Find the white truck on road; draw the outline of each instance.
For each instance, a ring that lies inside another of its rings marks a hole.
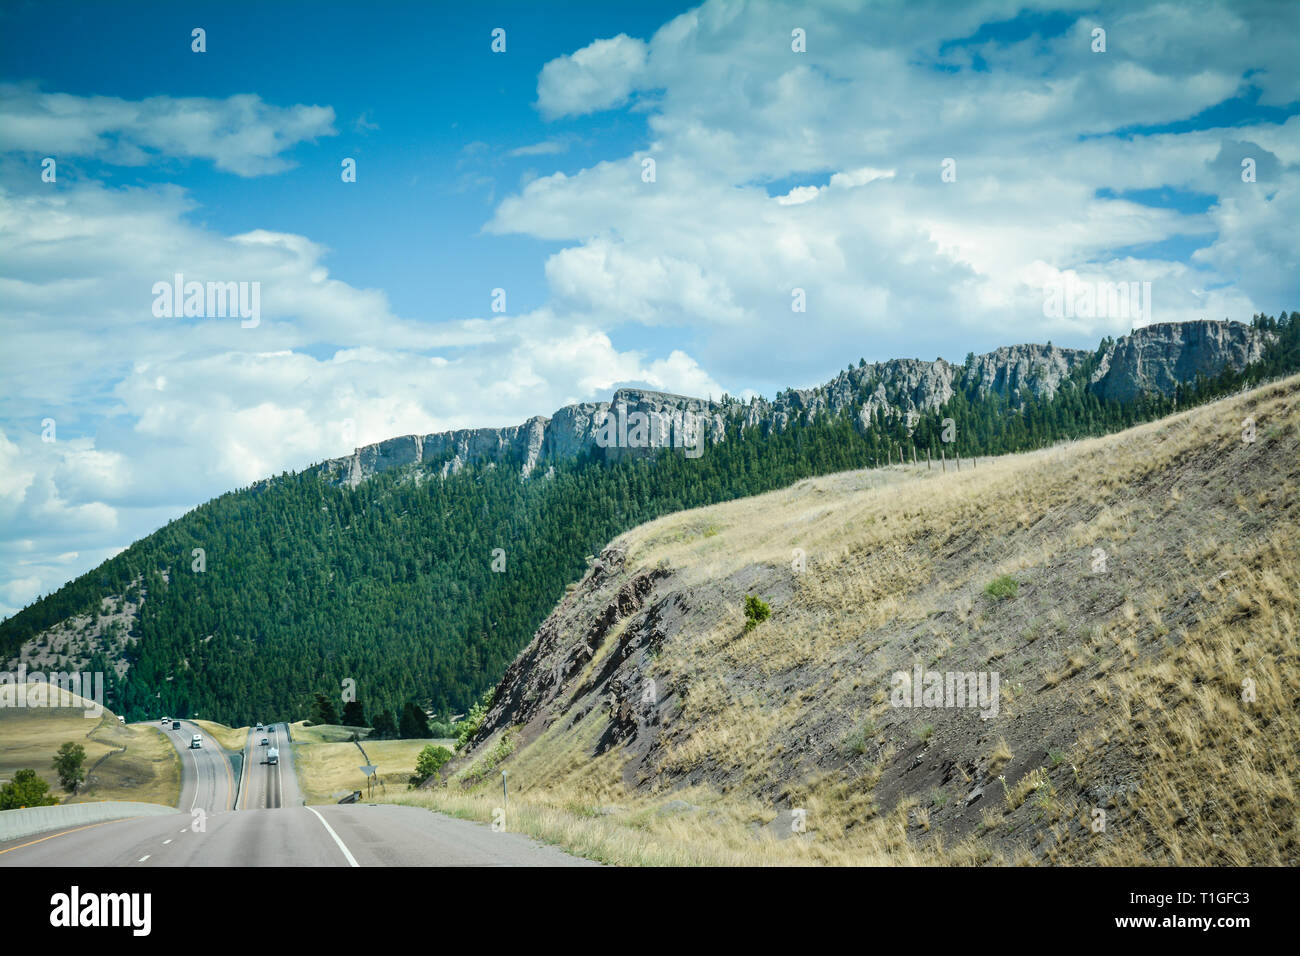
[[[270,747],[267,753],[267,764],[278,765],[278,748],[274,747]]]

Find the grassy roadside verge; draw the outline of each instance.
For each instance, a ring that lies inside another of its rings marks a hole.
[[[126,727],[129,737],[124,741],[125,750],[110,753],[96,762],[87,762],[88,775],[84,790],[65,801],[71,803],[113,800],[141,802],[175,806],[180,798],[181,772],[179,756],[161,729],[146,723]]]
[[[352,742],[305,743],[298,740],[298,732],[295,728],[294,763],[302,790],[309,804],[333,803],[342,795],[358,789],[365,789],[366,779],[359,769],[365,761],[359,748]],[[431,744],[449,746],[455,742],[424,739],[362,741],[366,755],[378,769],[380,788],[375,791],[377,796],[385,792],[389,795],[405,792],[421,749]]]
[[[755,805],[720,801],[714,793],[692,790],[675,793],[673,799],[598,806],[532,794],[512,795],[505,813],[505,830],[524,834],[578,856],[611,865],[640,866],[791,866],[835,864],[875,865],[925,862],[900,838],[896,847],[880,847],[877,853],[851,859],[816,839],[814,809],[809,810],[807,832],[795,834],[789,817]],[[462,819],[492,823],[494,811],[502,805],[500,793],[460,793],[446,789],[428,789],[390,795],[379,802],[419,807]]]
[[[213,737],[224,748],[231,751],[242,751],[247,741],[250,727],[233,728],[211,721],[194,719],[191,722],[199,726],[203,732]]]

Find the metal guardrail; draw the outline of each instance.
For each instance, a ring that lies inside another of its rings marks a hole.
[[[156,804],[118,801],[97,802],[49,806],[0,811],[0,843],[49,831],[127,818],[181,813],[177,808]]]

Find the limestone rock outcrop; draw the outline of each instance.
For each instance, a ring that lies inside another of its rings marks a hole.
[[[649,453],[667,446],[691,450],[724,439],[728,421],[735,420],[741,428],[786,428],[791,421],[838,415],[860,402],[858,426],[869,429],[876,413],[886,420],[903,414],[910,425],[919,415],[937,410],[953,396],[955,388],[973,386],[979,395],[997,393],[1015,406],[1031,396],[1049,401],[1074,372],[1098,353],[1049,345],[1026,344],[1002,347],[955,365],[944,360],[896,359],[851,367],[816,389],[787,389],[774,399],[755,398],[748,403],[719,402],[644,389],[622,388],[609,401],[566,405],[548,418],[539,416],[515,426],[402,436],[356,449],[353,454],[317,465],[329,479],[354,487],[372,474],[424,462],[445,476],[473,463],[512,464],[528,477],[540,466],[592,453],[607,459]],[[1146,390],[1170,394],[1176,385],[1259,360],[1265,345],[1264,332],[1238,322],[1200,321],[1144,326],[1106,347],[1086,387],[1106,400],[1130,401]]]

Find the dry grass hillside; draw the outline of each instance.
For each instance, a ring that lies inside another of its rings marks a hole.
[[[45,685],[20,685],[24,698],[42,702],[40,707],[0,706],[0,782],[8,782],[17,770],[32,769],[51,786],[51,793],[69,803],[106,800],[125,800],[175,805],[179,799],[181,766],[171,742],[158,728],[148,724],[123,725],[111,711],[103,710],[96,715],[93,703],[72,693],[51,692]],[[80,743],[86,751],[86,781],[77,794],[70,797],[61,789],[51,761],[64,742]],[[45,706],[48,701],[62,706]]]
[[[508,770],[512,790],[507,824],[597,858],[624,863],[844,863],[1297,864],[1300,663],[1298,659],[1300,382],[1300,376],[1109,437],[941,470],[907,466],[807,480],[780,492],[669,516],[616,539],[554,612],[505,677],[474,750],[448,767],[448,779],[402,799],[485,819],[500,802],[500,770]],[[905,707],[892,700],[896,672],[998,674],[997,707]],[[746,630],[746,596],[768,602],[771,616]]]

